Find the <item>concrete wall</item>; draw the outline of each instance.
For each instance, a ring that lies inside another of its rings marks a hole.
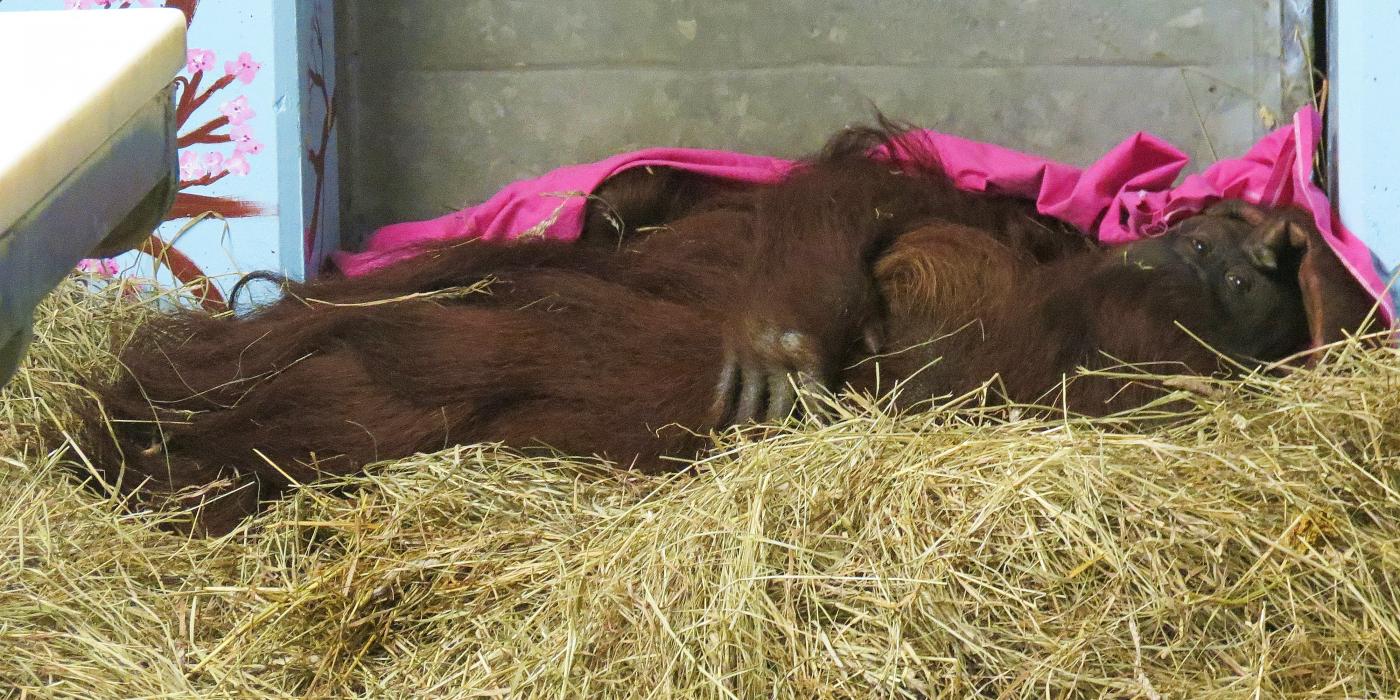
[[[510,181],[560,166],[650,145],[714,147],[793,157],[813,151],[833,129],[870,117],[872,102],[888,114],[927,126],[1083,164],[1138,128],[1154,131],[1192,152],[1201,162],[1238,153],[1295,106],[1298,75],[1283,68],[1284,28],[1279,0],[1156,0],[1136,3],[1095,0],[592,0],[341,0],[337,3],[341,89],[343,218],[349,242],[381,223],[433,216],[479,201]]]

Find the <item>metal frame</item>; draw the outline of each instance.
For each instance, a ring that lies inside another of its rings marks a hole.
[[[32,333],[32,314],[39,303],[70,273],[80,260],[98,251],[109,253],[134,247],[158,225],[173,201],[179,177],[177,160],[173,93],[168,87],[148,102],[111,137],[9,229],[0,233],[0,387],[14,375]]]

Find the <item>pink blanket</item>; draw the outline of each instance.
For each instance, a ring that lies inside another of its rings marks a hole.
[[[1189,158],[1163,139],[1141,132],[1129,137],[1087,168],[1079,168],[997,146],[926,130],[907,135],[926,151],[935,153],[958,188],[1033,198],[1041,212],[1096,234],[1100,242],[1114,245],[1161,233],[1171,224],[1224,198],[1237,198],[1265,206],[1296,204],[1310,211],[1321,234],[1356,278],[1380,300],[1386,322],[1392,322],[1395,309],[1367,246],[1344,228],[1323,192],[1312,181],[1313,158],[1321,131],[1321,116],[1309,106],[1296,113],[1292,123],[1264,137],[1241,158],[1223,160],[1173,186]],[[644,166],[666,166],[740,181],[773,183],[795,165],[783,159],[698,149],[654,148],[618,155],[600,162],[563,167],[534,179],[512,183],[484,203],[432,220],[389,225],[374,233],[362,253],[336,253],[335,262],[346,275],[361,275],[414,254],[426,244],[470,237],[505,241],[526,233],[568,241],[580,236],[588,194],[610,176],[625,169]]]

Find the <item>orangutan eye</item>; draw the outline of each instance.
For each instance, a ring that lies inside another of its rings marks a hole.
[[[1234,273],[1230,273],[1226,275],[1227,282],[1233,291],[1241,293],[1248,291],[1251,285],[1250,279],[1244,276]]]

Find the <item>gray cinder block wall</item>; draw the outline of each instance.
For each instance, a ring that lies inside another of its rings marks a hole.
[[[1239,153],[1308,96],[1305,62],[1283,60],[1285,48],[1311,37],[1305,0],[1205,0],[1102,1],[1066,0],[343,0],[337,3],[344,234],[351,245],[379,224],[439,215],[483,199],[508,182],[562,165],[656,144],[719,148],[795,157],[817,149],[827,135],[845,124],[869,119],[872,103],[888,114],[934,128],[1084,164],[1138,128],[1153,131],[1189,150],[1200,164]]]

